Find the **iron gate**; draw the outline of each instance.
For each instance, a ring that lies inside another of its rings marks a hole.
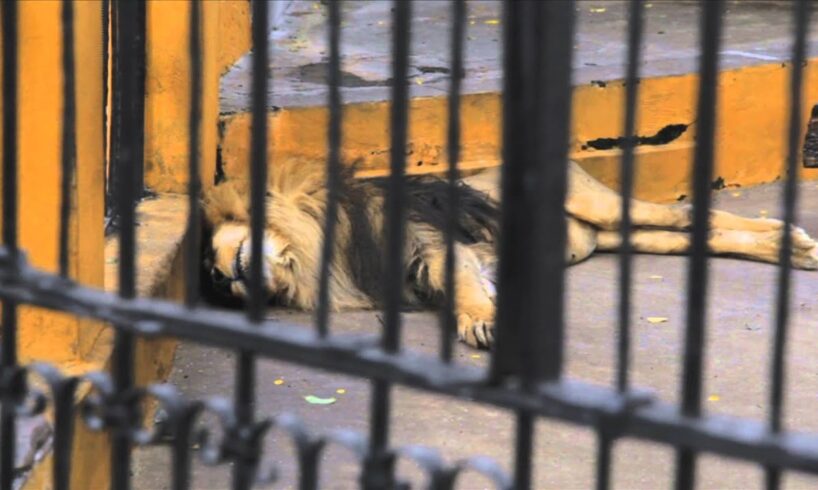
[[[135,62],[116,64],[120,105],[114,144],[116,204],[120,220],[119,295],[113,295],[76,284],[68,275],[67,241],[71,179],[75,158],[74,103],[65,104],[59,276],[29,266],[17,240],[17,3],[2,2],[3,110],[3,245],[0,249],[0,293],[2,312],[0,489],[13,488],[16,420],[52,407],[55,414],[53,488],[68,488],[75,389],[83,381],[92,384],[92,393],[79,408],[87,425],[111,434],[112,487],[128,489],[131,449],[138,444],[169,444],[173,451],[173,489],[188,488],[195,422],[204,410],[216,414],[222,426],[222,438],[205,440],[198,454],[208,463],[234,462],[233,488],[247,488],[260,478],[261,441],[271,424],[290,432],[298,450],[301,488],[317,488],[320,453],[330,443],[349,447],[361,458],[361,486],[374,489],[400,486],[392,471],[397,458],[413,458],[427,471],[431,488],[452,488],[460,471],[481,471],[502,488],[530,488],[532,471],[533,422],[541,416],[590,427],[597,433],[596,488],[608,488],[614,442],[634,436],[676,448],[676,488],[694,488],[697,454],[711,452],[757,463],[766,469],[766,488],[779,488],[782,469],[818,473],[818,436],[785,431],[782,425],[784,373],[790,287],[790,235],[783,235],[769,396],[770,408],[767,423],[711,416],[702,411],[702,378],[707,287],[707,233],[717,97],[716,83],[723,0],[702,0],[697,140],[693,184],[694,207],[681,406],[668,405],[634,388],[629,381],[631,253],[627,245],[621,253],[617,370],[612,386],[596,386],[563,378],[563,315],[566,167],[575,4],[570,1],[513,1],[504,4],[503,238],[500,249],[497,343],[488,373],[451,362],[455,316],[451,299],[442,310],[440,357],[430,358],[400,347],[401,248],[405,215],[403,184],[407,139],[408,89],[405,83],[393,83],[391,114],[391,170],[387,197],[387,261],[384,322],[380,338],[362,344],[331,333],[328,327],[328,277],[339,191],[340,102],[339,1],[329,1],[329,158],[327,164],[330,199],[320,280],[320,304],[312,333],[264,320],[261,259],[267,165],[267,1],[253,1],[251,293],[246,315],[209,309],[198,303],[200,233],[198,131],[202,100],[191,98],[190,175],[185,305],[135,297],[135,204],[141,179],[144,28],[140,2],[115,3],[115,56]],[[423,448],[392,448],[389,435],[390,395],[395,384],[499,406],[517,414],[514,474],[505,476],[498,466],[478,457],[448,464]],[[369,437],[342,432],[314,435],[291,415],[263,416],[254,411],[254,368],[257,357],[269,357],[369,379],[373,385]],[[16,354],[17,306],[33,305],[107,321],[117,330],[112,371],[71,378],[44,364],[19,365]],[[187,400],[169,385],[135,386],[133,352],[137,336],[168,336],[239,351],[234,400]],[[624,222],[622,243],[629,244],[629,200],[633,189],[634,133],[642,28],[642,1],[630,1],[624,147],[621,170]],[[793,222],[796,199],[795,171],[800,131],[802,74],[810,2],[792,2],[794,24],[787,171],[783,208],[786,224]],[[460,79],[462,75],[465,1],[453,0],[448,136],[450,197],[457,198]],[[407,79],[411,2],[398,0],[393,9],[393,80]],[[71,0],[63,0],[65,100],[72,101],[75,91]],[[191,10],[192,94],[201,94],[202,63],[199,2]],[[140,401],[155,397],[169,416],[151,432],[141,426]],[[447,292],[454,291],[452,220],[447,231]],[[48,381],[50,393],[39,393],[26,383],[32,372]]]

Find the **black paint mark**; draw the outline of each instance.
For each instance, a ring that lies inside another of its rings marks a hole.
[[[670,124],[659,130],[655,135],[649,136],[636,136],[636,145],[646,145],[657,146],[667,144],[677,139],[686,131],[689,126],[688,124]],[[599,138],[585,142],[587,146],[598,150],[605,150],[617,148],[621,148],[625,140],[624,136],[615,138]]]
[[[803,166],[807,168],[818,168],[818,103],[812,107],[810,122],[809,120],[803,146]]]
[[[445,67],[431,66],[417,66],[416,68],[422,73],[426,74],[433,73],[438,73],[449,74],[451,69]]]

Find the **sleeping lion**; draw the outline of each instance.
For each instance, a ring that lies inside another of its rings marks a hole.
[[[317,306],[319,272],[325,210],[328,196],[323,167],[290,160],[272,166],[269,184],[263,261],[265,284],[269,297],[286,306],[309,310]],[[494,338],[496,243],[499,230],[499,168],[460,180],[459,216],[455,232],[457,329],[459,338],[473,347],[490,347]],[[382,287],[384,205],[385,179],[357,180],[349,173],[344,177],[337,222],[334,259],[330,269],[330,300],[332,310],[376,308]],[[405,300],[412,305],[440,301],[444,288],[445,241],[443,231],[446,222],[448,182],[430,175],[406,178],[407,214],[405,253]],[[235,298],[246,297],[250,262],[249,187],[244,180],[228,180],[212,188],[202,200],[209,237],[205,265],[213,289]],[[577,163],[569,162],[569,186],[565,207],[568,223],[566,262],[573,265],[597,251],[613,251],[619,247],[621,196],[586,173]],[[709,247],[713,253],[773,263],[778,261],[783,222],[773,219],[751,219],[720,211],[711,212]],[[691,207],[632,200],[632,250],[645,253],[681,254],[690,247]],[[795,268],[818,270],[818,245],[803,229],[792,227],[792,263]]]

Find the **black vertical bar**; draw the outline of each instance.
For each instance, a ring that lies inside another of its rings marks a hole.
[[[597,431],[597,448],[598,450],[596,464],[596,490],[607,490],[610,488],[611,450],[612,440],[604,430]]]
[[[192,442],[194,432],[198,431],[197,421],[201,412],[202,406],[199,402],[189,402],[181,398],[175,388],[168,385],[155,385],[147,390],[149,394],[156,398],[167,411],[169,417],[165,422],[169,431],[172,469],[171,488],[175,490],[187,490],[190,486],[190,482],[192,478],[191,467],[191,455],[195,448]]]
[[[401,308],[403,289],[403,258],[405,230],[405,205],[404,184],[408,119],[408,62],[410,43],[411,0],[394,0],[393,5],[392,31],[393,37],[392,67],[393,73],[392,82],[390,125],[391,134],[390,169],[385,196],[386,204],[385,236],[386,258],[384,281],[384,328],[381,346],[388,352],[397,352],[400,347]],[[369,444],[369,460],[364,466],[363,487],[370,489],[391,487],[393,483],[392,458],[388,455],[389,425],[391,398],[391,385],[383,380],[374,380],[373,384]]]
[[[574,1],[519,1],[504,3],[504,50],[502,207],[497,322],[498,326],[496,350],[492,358],[492,376],[496,379],[512,374],[520,374],[524,389],[532,389],[539,380],[557,380],[561,376],[563,345],[563,307],[566,230],[564,207],[567,185],[567,148],[571,101],[571,62],[573,45]],[[515,488],[530,488],[532,479],[533,415],[520,411],[517,415],[515,467]]]
[[[252,110],[250,183],[251,187],[250,205],[251,247],[249,288],[248,317],[251,321],[260,322],[263,318],[266,305],[266,291],[263,274],[263,243],[266,218],[267,164],[267,102],[269,53],[267,45],[268,23],[268,3],[263,0],[254,0],[252,6],[252,40],[253,44],[252,73]],[[248,427],[253,423],[255,402],[255,382],[256,374],[255,355],[246,351],[239,351],[234,399],[235,410],[240,426]],[[255,479],[255,457],[242,457],[234,463],[232,487],[237,490],[250,488]]]
[[[620,172],[620,193],[622,197],[621,218],[622,222],[620,230],[622,246],[620,251],[619,328],[616,383],[619,392],[625,392],[628,388],[628,377],[630,342],[631,262],[631,223],[630,208],[634,177],[634,137],[636,113],[636,102],[642,31],[642,0],[631,0],[629,6],[628,52],[626,84],[623,156]],[[612,441],[602,430],[598,433],[597,489],[602,490],[610,487],[610,468]]]
[[[17,183],[17,143],[18,81],[17,66],[18,54],[17,49],[18,43],[17,2],[2,2],[3,56],[3,171],[2,178],[3,220],[2,224],[3,234],[3,244],[14,258],[17,253],[17,208],[18,204]],[[4,338],[8,327],[4,325]],[[2,362],[7,362],[6,356],[3,356]]]
[[[311,446],[299,449],[299,479],[298,488],[301,490],[317,490],[319,487],[319,478],[321,449],[320,446]]]
[[[541,257],[541,275],[532,277],[535,286],[532,290],[534,307],[539,303],[536,298],[544,298],[539,309],[533,311],[540,322],[531,323],[533,331],[530,338],[534,342],[524,342],[523,359],[539,358],[544,361],[532,375],[550,380],[558,379],[562,373],[564,332],[564,283],[566,235],[567,225],[564,212],[567,189],[568,148],[571,111],[572,89],[571,85],[574,32],[575,2],[562,0],[537,4],[544,9],[547,23],[541,42],[543,47],[540,57],[539,85],[543,91],[536,106],[539,132],[532,137],[543,147],[536,153],[541,160],[542,173],[533,192],[532,200],[537,207],[535,227],[537,238],[535,247],[530,247],[529,252]]]
[[[329,285],[330,267],[333,260],[333,244],[336,238],[335,234],[338,211],[338,202],[340,194],[340,157],[342,108],[340,92],[340,25],[341,21],[340,8],[340,0],[331,2],[327,5],[329,16],[329,27],[328,32],[330,52],[328,71],[328,98],[329,112],[327,178],[328,198],[319,282],[319,290],[318,307],[316,313],[316,326],[320,336],[328,336],[329,298]]]
[[[386,204],[385,241],[387,248],[384,289],[385,293],[385,305],[383,347],[390,352],[399,350],[401,321],[400,312],[403,289],[403,257],[405,230],[405,194],[404,185],[408,120],[408,61],[410,41],[410,27],[411,1],[395,0],[393,10],[393,70],[392,101],[390,117],[390,144],[390,170],[386,191]]]
[[[631,0],[629,4],[628,57],[627,62],[623,153],[620,174],[620,193],[622,198],[621,215],[621,244],[619,270],[619,315],[618,322],[619,330],[617,360],[616,384],[620,393],[624,393],[629,387],[630,335],[630,320],[632,253],[630,240],[631,234],[631,222],[630,209],[634,178],[634,144],[639,68],[642,39],[642,26],[643,16],[641,0]],[[611,453],[613,442],[603,427],[598,434],[597,483],[597,490],[605,490],[610,487]]]
[[[3,237],[3,244],[9,252],[10,258],[16,262],[17,254],[17,61],[18,32],[17,27],[17,2],[1,2],[0,7],[2,13],[3,101],[3,165],[2,169]],[[14,481],[15,442],[16,438],[15,405],[12,400],[11,394],[6,393],[0,408],[0,433],[2,437],[0,444],[0,490],[12,490]],[[2,304],[2,341],[0,355],[0,367],[4,375],[8,375],[17,368],[17,312],[15,303],[7,300]]]
[[[621,239],[622,243],[620,255],[619,324],[618,354],[617,361],[617,386],[620,392],[624,392],[628,387],[628,376],[630,341],[631,266],[631,223],[630,208],[635,171],[634,166],[634,140],[640,59],[642,39],[642,21],[643,17],[641,0],[631,0],[629,8],[628,55],[626,81],[624,136],[625,136],[620,177],[620,193],[622,197],[621,220]]]
[[[526,128],[532,123],[526,110],[526,103],[530,97],[526,92],[528,85],[524,77],[529,55],[523,49],[526,43],[524,36],[524,18],[530,6],[527,2],[504,2],[503,7],[504,59],[503,76],[503,131],[501,187],[501,239],[498,249],[499,261],[497,268],[498,282],[496,320],[497,327],[495,352],[492,358],[492,375],[495,379],[519,371],[518,347],[521,335],[518,311],[515,301],[525,286],[514,284],[518,277],[522,278],[523,266],[513,245],[513,239],[502,240],[516,231],[518,237],[522,226],[518,221],[524,211],[522,179],[526,155]]]
[[[136,147],[139,152],[139,160],[140,164],[136,166],[133,181],[137,200],[145,195],[144,172],[144,165],[141,164],[144,147],[144,131],[139,131],[137,135],[137,143]],[[138,27],[138,32],[141,39],[146,29],[146,10],[147,2],[137,2],[139,7],[136,11],[136,19]],[[146,63],[142,63],[137,66],[136,80],[138,93],[145,94],[145,88],[147,67]],[[140,120],[142,120],[145,106],[145,99],[144,96],[129,102],[134,104],[134,113],[139,114]],[[140,56],[144,59],[144,48],[142,48]]]
[[[707,287],[707,270],[709,223],[711,200],[711,185],[713,169],[716,116],[718,69],[718,53],[721,35],[723,0],[704,0],[702,4],[700,42],[702,52],[699,73],[699,91],[697,110],[698,126],[696,138],[697,142],[694,152],[692,252],[689,264],[687,296],[688,300],[684,354],[682,397],[682,411],[685,416],[698,417],[701,413],[701,400],[704,348]],[[680,490],[693,488],[695,480],[696,455],[688,448],[681,447],[677,453],[676,488]]]
[[[123,2],[118,4],[116,20],[118,25],[117,32],[119,39],[117,51],[121,100],[119,128],[120,135],[117,154],[113,156],[120,172],[117,181],[117,205],[121,226],[120,232],[119,293],[122,298],[129,299],[134,298],[136,293],[135,260],[136,249],[135,236],[135,211],[137,170],[143,166],[144,100],[144,85],[140,80],[143,75],[145,62],[144,13],[144,5],[137,2]],[[132,444],[127,428],[135,414],[129,411],[112,433],[111,470],[112,488],[127,490],[130,486],[130,465]],[[132,334],[118,329],[115,335],[112,369],[118,396],[122,397],[134,387],[134,339]]]
[[[55,490],[66,490],[70,489],[71,462],[74,428],[74,413],[75,390],[77,382],[76,378],[67,378],[52,384],[52,394],[54,402],[54,447],[52,485]]]
[[[263,273],[263,234],[266,223],[265,205],[267,186],[267,116],[268,62],[269,56],[267,46],[267,3],[263,1],[253,1],[253,64],[251,158],[251,201],[250,205],[251,217],[251,247],[249,287],[250,298],[248,312],[251,321],[260,321],[263,317],[266,305],[266,294]]]
[[[535,81],[525,79],[527,74],[530,79],[531,72],[526,72],[526,66],[530,67],[532,43],[531,32],[526,28],[525,19],[532,14],[532,3],[520,1],[503,3],[504,27],[503,133],[501,237],[511,237],[500,241],[499,248],[498,280],[496,349],[492,358],[491,372],[494,379],[520,371],[519,347],[523,334],[514,294],[520,294],[527,287],[522,283],[524,269],[519,261],[513,238],[523,232],[519,220],[524,211],[524,197],[522,181],[525,170],[527,152],[531,150],[528,144],[526,128],[534,124],[531,113],[526,111],[526,105],[532,101],[530,90]],[[525,489],[530,488],[532,471],[531,464],[531,454],[533,450],[533,420],[531,415],[520,411],[516,418],[515,452],[514,459],[514,488]]]
[[[464,76],[463,59],[463,45],[465,29],[466,6],[464,0],[452,0],[452,22],[451,41],[450,82],[448,105],[447,150],[448,162],[448,197],[447,224],[445,232],[446,257],[445,262],[445,303],[441,318],[441,358],[447,362],[451,361],[454,335],[456,331],[455,292],[456,286],[454,276],[455,266],[454,233],[457,223],[459,208],[458,180],[459,176],[458,165],[460,154],[460,103],[461,81]]]
[[[567,182],[567,150],[571,97],[571,62],[573,42],[574,3],[569,1],[531,2],[506,2],[502,206],[497,320],[498,328],[495,354],[492,359],[492,372],[495,377],[519,372],[529,384],[541,379],[556,379],[561,375],[563,344],[563,306],[566,230],[564,211]]]
[[[62,69],[64,78],[63,93],[64,102],[62,128],[61,194],[59,240],[59,273],[61,277],[67,278],[69,274],[69,238],[72,186],[76,155],[76,100],[74,50],[74,23],[73,2],[69,0],[63,0],[62,7],[62,31],[63,36]]]
[[[172,460],[173,464],[172,471],[172,486],[173,490],[186,490],[190,487],[191,473],[191,440],[192,424],[186,420],[181,422],[174,439],[172,449]]]
[[[185,301],[187,306],[192,307],[197,303],[199,295],[201,220],[200,198],[201,188],[200,161],[200,134],[202,111],[202,54],[201,31],[201,3],[195,0],[190,2],[189,50],[190,54],[190,74],[191,78],[190,95],[188,158],[189,158],[188,187],[188,219],[186,235],[186,288]]]
[[[514,484],[513,488],[522,490],[531,488],[532,478],[532,461],[534,438],[534,416],[529,413],[518,412],[516,420],[515,453],[514,480]]]
[[[110,0],[101,0],[102,49],[102,111],[101,115],[102,119],[103,151],[103,175],[106,177],[103,183],[105,206],[105,215],[108,216],[110,203],[108,202],[109,188],[109,179],[107,178],[109,169],[108,146],[108,116],[107,111],[109,110],[108,99],[109,90],[108,84],[109,72],[108,68],[109,58],[109,38],[110,4]]]
[[[60,219],[59,240],[59,275],[64,278],[69,277],[69,237],[73,180],[76,162],[76,95],[74,41],[74,13],[72,0],[62,0],[62,68],[64,80],[63,91],[62,162]],[[53,487],[57,490],[67,490],[70,485],[70,470],[73,423],[74,380],[67,380],[54,386],[53,393],[55,412],[54,419],[55,429],[53,475]]]
[[[110,143],[107,180],[106,205],[106,235],[118,227],[119,219],[115,196],[115,192],[119,187],[121,176],[118,159],[121,136],[121,109],[122,105],[121,66],[119,55],[121,51],[120,45],[119,20],[119,2],[110,2],[110,9],[111,27],[110,27],[112,51],[111,62],[111,101],[109,118],[110,126]]]
[[[796,219],[798,191],[797,159],[801,129],[802,109],[803,66],[806,55],[806,40],[811,10],[809,1],[797,0],[793,9],[793,23],[795,30],[791,60],[791,72],[789,92],[790,112],[787,137],[788,151],[786,166],[785,190],[783,199],[784,231],[782,236],[776,307],[776,327],[772,355],[769,423],[771,431],[779,433],[782,429],[782,422],[784,398],[785,368],[785,356],[790,303],[792,235],[788,232]],[[772,490],[780,487],[781,473],[778,468],[766,467],[766,488]]]

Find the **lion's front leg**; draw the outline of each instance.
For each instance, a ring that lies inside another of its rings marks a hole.
[[[495,306],[494,297],[484,284],[488,280],[478,273],[478,278],[469,270],[459,269],[457,274],[456,299],[455,305],[457,317],[458,338],[473,347],[488,348],[494,343],[495,333]]]
[[[458,338],[473,347],[488,348],[494,343],[495,294],[494,263],[477,250],[462,244],[455,244],[455,304]],[[445,247],[437,244],[433,246],[425,245],[415,258],[420,261],[415,278],[415,288],[422,296],[442,298],[445,293]]]

